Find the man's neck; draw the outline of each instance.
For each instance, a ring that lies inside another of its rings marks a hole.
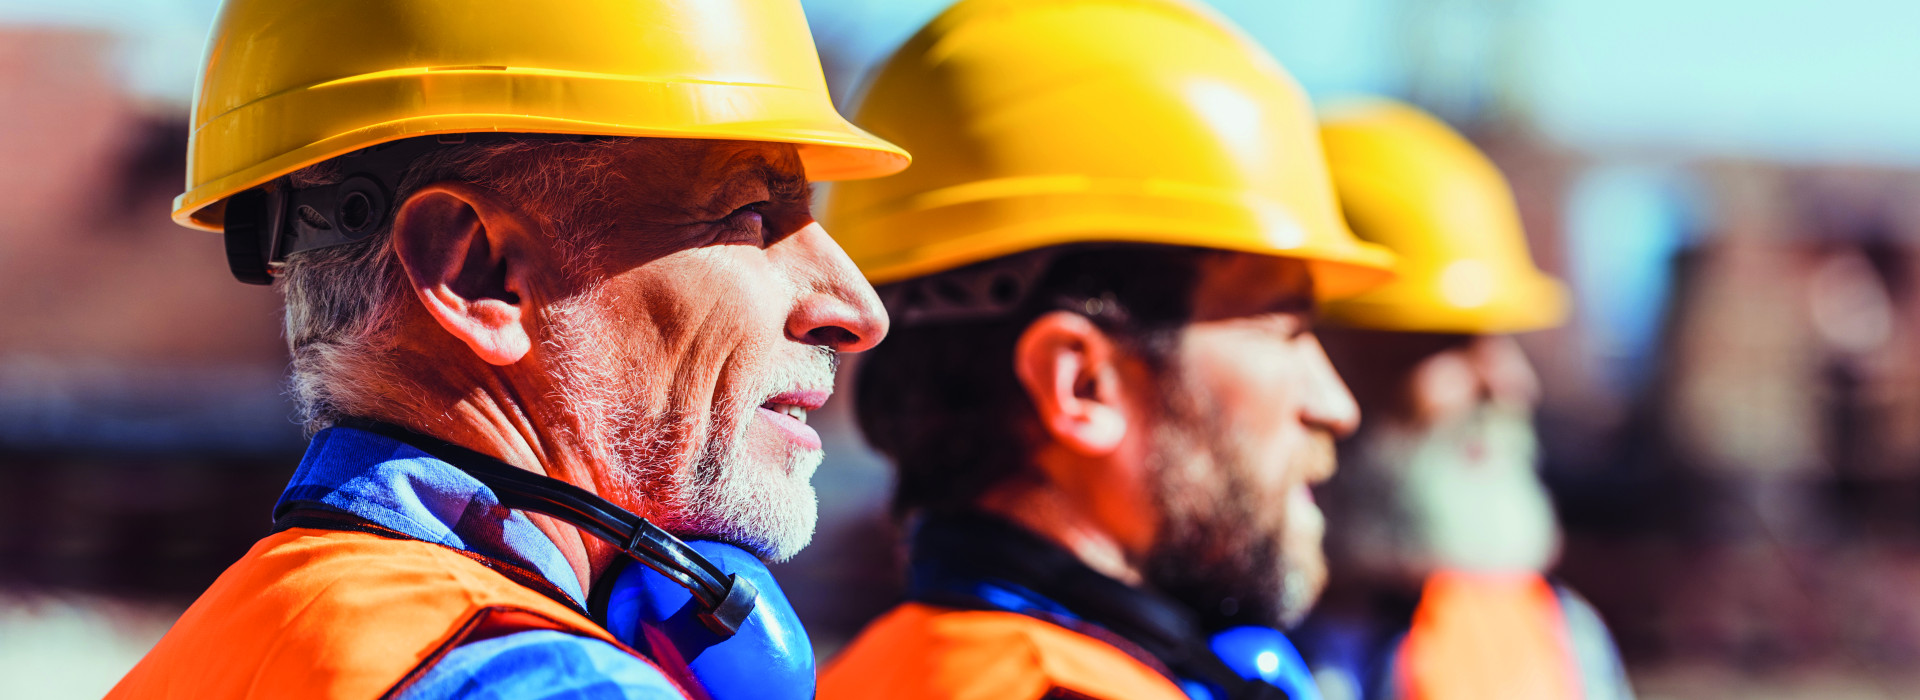
[[[599,490],[594,471],[580,456],[586,453],[567,436],[539,425],[509,397],[526,394],[511,388],[502,368],[489,368],[462,374],[458,381],[436,382],[436,377],[413,376],[421,394],[444,396],[440,410],[371,416],[496,458],[508,464],[569,483],[597,494]],[[612,558],[613,548],[584,535],[575,527],[544,515],[527,512],[528,517],[558,548],[580,581],[581,590],[590,589],[596,573]],[[468,387],[464,392],[451,391],[455,385]]]
[[[998,491],[985,495],[977,505],[980,510],[1015,523],[1070,552],[1088,567],[1104,575],[1130,585],[1139,586],[1144,580],[1141,570],[1128,554],[1120,539],[1103,527],[1082,508],[1057,490],[1046,486],[1034,486],[1007,491]]]

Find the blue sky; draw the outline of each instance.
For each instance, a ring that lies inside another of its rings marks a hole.
[[[1216,0],[1212,4],[1267,46],[1315,96],[1362,92],[1410,96],[1460,117],[1495,104],[1520,111],[1557,140],[1592,150],[1657,155],[1726,155],[1822,162],[1920,163],[1920,1],[1887,0]],[[817,34],[834,37],[834,46],[875,61],[946,4],[945,0],[816,0],[806,3]]]
[[[1870,162],[1920,166],[1920,38],[1920,3],[1898,0],[1215,0],[1214,5],[1266,45],[1317,97],[1359,91],[1411,96],[1458,117],[1495,105],[1529,116],[1551,136],[1572,146],[1603,152],[1742,156],[1816,162]],[[105,29],[123,37],[121,63],[128,82],[143,96],[184,105],[191,93],[195,63],[217,2],[213,0],[0,0],[0,23],[54,24]],[[817,35],[852,63],[876,60],[946,4],[946,0],[804,0]]]

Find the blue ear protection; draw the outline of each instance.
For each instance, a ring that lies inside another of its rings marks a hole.
[[[491,489],[505,507],[550,515],[621,549],[628,557],[604,573],[589,594],[587,612],[623,643],[643,653],[688,690],[704,700],[809,699],[815,695],[815,666],[810,642],[794,610],[763,562],[742,548],[714,541],[685,542],[646,520],[576,486],[512,466],[488,456],[392,425],[363,421],[341,422],[399,439],[457,467]]]
[[[1211,635],[1207,645],[1217,658],[1241,678],[1250,681],[1263,681],[1283,691],[1293,700],[1320,700],[1320,695],[1303,658],[1283,633],[1273,628],[1254,626],[1239,626]]]
[[[683,684],[697,685],[713,700],[760,698],[771,700],[810,700],[814,697],[815,659],[804,627],[765,566],[755,555],[727,543],[695,540],[686,544],[740,582],[749,582],[759,590],[758,601],[731,636],[722,636],[701,622],[702,607],[688,589],[647,566],[628,566],[614,575],[604,598],[604,610],[594,611],[616,637],[649,657]]]

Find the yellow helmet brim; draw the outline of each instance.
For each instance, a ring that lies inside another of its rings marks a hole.
[[[190,167],[203,171],[246,163],[177,197],[172,218],[182,225],[216,231],[222,226],[223,199],[292,171],[373,145],[411,137],[455,133],[495,132],[740,140],[796,144],[810,179],[822,181],[884,176],[905,169],[910,159],[904,150],[857,128],[832,111],[791,109],[789,113],[813,114],[812,118],[729,121],[716,119],[711,105],[746,100],[761,104],[814,97],[776,86],[661,82],[644,92],[634,90],[630,80],[575,78],[567,91],[573,101],[597,106],[572,119],[533,115],[513,108],[514,99],[526,99],[530,87],[554,91],[557,77],[544,72],[482,71],[422,71],[280,94],[211,120],[194,136],[220,144],[244,143],[251,148],[230,148],[220,153],[194,153]],[[340,133],[288,134],[263,128],[267,124],[291,124],[285,113],[327,111],[330,105],[418,104],[405,96],[353,94],[369,91],[414,93],[420,100],[431,94],[466,95],[461,104],[449,104],[443,113],[410,115],[397,108],[392,115],[350,115],[378,122]],[[643,124],[617,120],[638,106],[630,103],[645,98],[652,118]],[[663,103],[678,106],[671,118],[662,118]],[[285,143],[308,135],[317,139],[303,144]]]

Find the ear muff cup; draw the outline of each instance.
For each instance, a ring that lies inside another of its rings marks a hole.
[[[759,592],[756,604],[732,636],[722,637],[700,618],[702,608],[687,588],[649,567],[631,562],[598,585],[590,605],[615,637],[649,657],[678,682],[702,688],[712,700],[812,700],[815,687],[815,662],[810,640],[796,613],[763,561],[739,547],[717,541],[695,540],[686,544],[738,581],[751,584]]]

